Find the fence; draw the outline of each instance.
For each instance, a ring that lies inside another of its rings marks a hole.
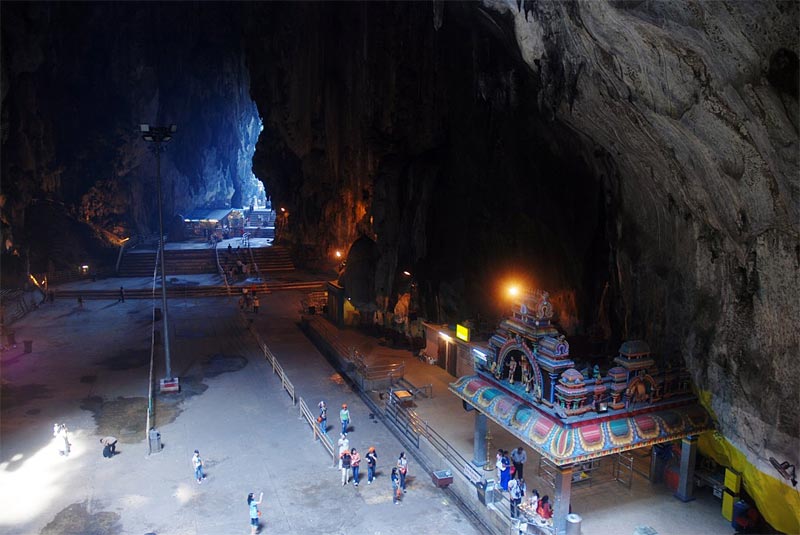
[[[274,374],[278,374],[281,381],[282,387],[288,394],[292,400],[293,405],[296,404],[295,388],[291,382],[277,359],[265,343],[258,341],[265,356],[272,366]]]
[[[282,387],[290,397],[293,405],[298,404],[298,399],[294,386],[289,379],[278,360],[269,348],[263,341],[257,331],[252,328],[252,324],[248,323],[248,327],[255,338],[265,357],[272,367],[274,373],[278,375],[280,379]],[[302,416],[311,427],[314,438],[319,440],[332,458],[335,465],[337,460],[333,442],[329,435],[320,429],[315,417],[307,405],[304,399],[300,396],[299,401],[300,410]]]
[[[464,457],[425,421],[421,419],[413,410],[405,408],[396,402],[391,395],[387,397],[384,413],[389,419],[415,446],[419,448],[419,437],[423,436],[437,451],[443,457],[458,470],[469,480],[473,482],[480,482],[484,477],[483,473]]]
[[[304,399],[300,396],[299,401],[302,416],[312,428],[312,432],[315,440],[320,440],[323,445],[332,457],[333,463],[335,465],[337,461],[336,454],[332,440],[326,432],[321,430],[317,421],[308,407]]]

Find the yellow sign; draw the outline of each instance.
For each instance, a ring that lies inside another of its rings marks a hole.
[[[470,329],[460,324],[457,324],[456,329],[456,337],[466,342],[469,342],[470,336]]]

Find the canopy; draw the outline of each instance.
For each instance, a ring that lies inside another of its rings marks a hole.
[[[567,465],[647,446],[671,441],[692,435],[696,435],[713,429],[713,423],[709,415],[699,404],[693,403],[667,408],[649,407],[645,409],[618,414],[602,416],[581,422],[568,424],[539,410],[536,406],[513,395],[477,375],[463,377],[448,386],[450,391],[516,436],[547,459],[560,466]]]

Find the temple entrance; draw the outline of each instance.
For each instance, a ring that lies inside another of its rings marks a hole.
[[[440,337],[438,343],[438,365],[447,371],[452,376],[457,376],[457,345],[447,340]]]

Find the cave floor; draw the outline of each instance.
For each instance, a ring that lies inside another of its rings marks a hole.
[[[93,533],[223,534],[248,532],[248,513],[245,498],[248,491],[264,491],[262,532],[287,534],[324,533],[439,533],[466,534],[483,532],[411,460],[408,492],[399,506],[392,505],[388,474],[402,446],[387,428],[370,416],[370,410],[299,329],[299,303],[306,293],[284,290],[262,297],[260,313],[245,315],[284,366],[284,370],[313,411],[320,398],[328,401],[330,434],[337,436],[339,404],[346,402],[352,411],[351,445],[363,453],[374,445],[379,455],[378,478],[368,486],[364,467],[361,487],[342,486],[340,476],[265,361],[237,308],[237,297],[169,300],[173,372],[181,378],[182,393],[156,396],[155,417],[165,450],[150,457],[144,436],[153,306],[161,304],[159,299],[88,300],[81,309],[69,299],[45,304],[13,325],[19,345],[2,353],[2,406],[0,410],[0,533],[19,534]],[[583,517],[583,533],[632,533],[645,525],[658,534],[732,533],[720,513],[720,501],[698,488],[696,501],[685,504],[672,497],[666,487],[653,485],[635,474],[630,490],[610,479],[610,473],[573,488],[572,510]],[[418,385],[433,384],[433,399],[418,398],[415,410],[468,459],[472,453],[472,415],[463,411],[460,401],[446,391],[453,378],[442,369],[420,362],[407,351],[379,345],[378,340],[348,328],[341,334],[371,358],[404,360],[409,380]],[[73,449],[68,457],[59,457],[52,435],[53,422],[67,423]],[[196,447],[205,459],[208,478],[200,485],[193,480],[190,457]],[[535,476],[537,455],[530,451],[525,473],[529,488],[548,494],[545,483]],[[153,279],[107,279],[88,284],[103,288],[149,286]],[[115,458],[103,459],[98,438],[107,434],[120,438]],[[493,446],[511,450],[518,443],[492,423]],[[312,281],[317,275],[295,272],[286,277]],[[157,349],[155,377],[163,375],[162,357]],[[33,352],[24,354],[22,340],[33,340]]]

